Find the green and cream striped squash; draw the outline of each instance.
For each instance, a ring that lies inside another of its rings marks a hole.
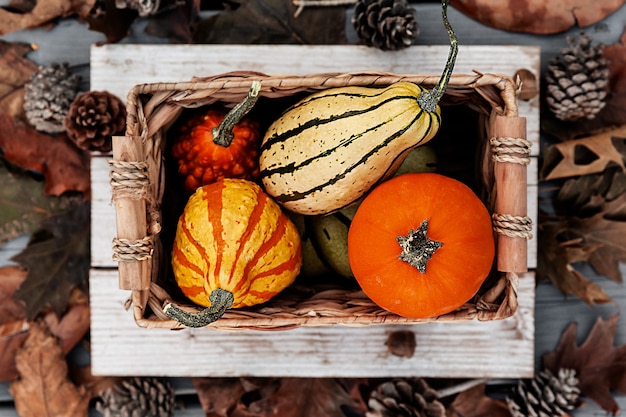
[[[370,190],[373,186],[393,173],[412,149],[431,140],[438,131],[441,121],[439,105],[434,106],[433,111],[425,111],[417,100],[426,90],[417,84],[401,81],[384,88],[351,86],[330,89],[312,94],[289,108],[268,129],[262,141],[260,159],[261,176],[264,188],[275,200],[288,209],[301,214],[323,214],[338,210],[353,203]]]

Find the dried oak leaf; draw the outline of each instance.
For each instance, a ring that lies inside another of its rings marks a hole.
[[[82,20],[87,22],[90,30],[104,34],[107,43],[115,43],[120,41],[129,35],[131,26],[138,16],[137,11],[129,8],[117,8],[115,4],[115,0],[102,0],[101,5],[104,9],[102,14],[96,15],[82,16]]]
[[[235,409],[242,396],[246,391],[239,378],[192,378],[192,382],[206,416],[215,417],[229,417],[232,410]]]
[[[307,8],[297,17],[293,16],[297,9],[291,0],[240,0],[235,10],[226,10],[199,22],[194,29],[193,38],[193,43],[244,44],[339,44],[346,43],[345,34],[345,11],[332,7],[323,7]]]
[[[13,295],[26,278],[27,272],[20,267],[9,266],[0,269],[0,381],[10,381],[18,377],[15,361],[15,353],[22,345],[27,336],[30,323],[26,320],[24,303],[15,299]],[[76,289],[70,298],[70,307],[60,320],[53,312],[47,313],[43,318],[52,333],[60,339],[64,353],[68,353],[85,335],[89,329],[90,315],[87,297]]]
[[[511,417],[511,414],[505,402],[490,397],[485,394],[485,390],[486,384],[483,383],[475,386],[458,394],[448,408],[446,415],[448,417]]]
[[[624,171],[626,167],[624,161],[626,157],[626,124],[614,129],[584,138],[568,140],[548,146],[544,154],[544,161],[542,165],[541,174],[542,179],[547,180],[593,174],[602,172],[609,166],[616,165]]]
[[[624,238],[626,234],[626,221],[608,219],[606,213],[626,213],[626,194],[621,194],[620,196],[606,203],[602,212],[588,218],[572,218],[569,223],[572,234],[581,238],[585,245],[597,247],[589,255],[588,261],[597,273],[605,276],[618,283],[622,283],[622,275],[619,266],[620,262],[626,262],[626,242]]]
[[[10,385],[10,391],[15,401],[15,408],[21,417],[55,416],[60,417],[82,417],[87,415],[90,398],[88,391],[83,387],[77,387],[68,378],[68,368],[63,351],[56,337],[50,333],[45,324],[37,322],[30,327],[24,346],[16,354],[16,363],[20,377]]]
[[[31,9],[27,11],[11,11],[0,7],[0,35],[24,29],[39,27],[51,22],[55,19],[69,16],[75,14],[82,16],[88,15],[94,5],[96,0],[49,0],[45,1],[36,1]]]
[[[271,416],[292,417],[345,417],[341,407],[357,407],[356,402],[341,384],[339,380],[332,378],[281,378],[277,379],[267,379],[268,384],[260,386],[256,392],[260,398],[247,404],[240,403],[230,416],[234,417],[267,417]]]
[[[598,249],[597,245],[583,244],[582,239],[570,240],[564,240],[563,236],[567,235],[568,229],[567,221],[561,220],[539,222],[538,228],[538,244],[543,248],[538,254],[537,275],[539,279],[547,279],[565,294],[570,294],[579,298],[589,305],[606,303],[614,300],[605,292],[601,286],[590,280],[573,267],[574,263],[588,261],[593,252]]]
[[[0,245],[4,244],[13,239],[23,234],[31,234],[37,230],[41,221],[46,218],[67,209],[72,200],[63,196],[59,197],[45,195],[43,191],[44,182],[36,179],[31,175],[22,171],[9,169],[6,164],[0,161],[0,199]]]
[[[577,323],[571,323],[563,333],[555,350],[543,356],[543,367],[555,373],[561,368],[567,368],[576,370],[576,375],[579,380],[580,393],[594,401],[607,412],[617,414],[620,408],[611,393],[611,389],[626,394],[626,345],[614,347],[614,341],[619,315],[615,315],[606,320],[599,317],[594,324],[582,345],[578,346],[577,341]]]
[[[63,134],[53,136],[40,133],[23,121],[5,113],[0,113],[0,152],[6,160],[24,169],[40,172],[45,178],[44,193],[51,195],[60,195],[69,191],[74,191],[83,193],[86,199],[90,198],[89,153],[80,149],[69,139]]]
[[[192,29],[199,19],[200,4],[200,0],[189,0],[174,8],[149,17],[145,30],[146,33],[152,36],[156,36],[166,38],[173,43],[192,43],[193,40]]]
[[[90,257],[89,249],[90,235],[89,219],[90,215],[89,204],[80,199],[75,199],[69,210],[44,220],[41,225],[42,233],[34,235],[27,247],[12,259],[28,270],[28,275],[25,281],[16,292],[14,296],[26,303],[26,318],[33,318],[49,307],[60,318],[67,309],[72,291],[76,288],[85,289],[87,285]]]
[[[23,87],[31,78],[38,68],[36,64],[24,57],[33,50],[33,46],[25,43],[12,43],[0,40],[0,113],[5,113],[15,117],[20,117],[23,113]]]
[[[502,0],[498,1],[488,0],[451,0],[450,5],[469,17],[487,26],[507,31],[540,34],[551,34],[563,32],[575,26],[583,28],[600,21],[626,3],[624,0],[599,0],[592,2],[585,0]]]

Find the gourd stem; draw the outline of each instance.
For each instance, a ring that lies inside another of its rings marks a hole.
[[[261,86],[261,82],[255,80],[252,83],[248,94],[245,99],[230,110],[225,116],[218,126],[212,129],[213,140],[215,144],[227,147],[231,144],[234,137],[233,129],[236,124],[240,122],[243,117],[254,107],[258,99]]]
[[[428,226],[428,220],[424,220],[417,230],[410,230],[407,236],[398,236],[396,239],[402,250],[399,259],[408,263],[424,275],[426,272],[426,266],[428,261],[439,248],[443,246],[442,242],[432,240],[427,236]]]
[[[418,103],[422,109],[428,112],[435,112],[437,105],[443,96],[454,68],[458,51],[458,41],[455,33],[447,17],[447,7],[450,0],[442,0],[442,18],[450,40],[450,48],[446,64],[439,82],[432,90],[422,93],[418,98]]]
[[[233,306],[234,298],[233,293],[219,288],[213,290],[209,298],[211,306],[197,313],[193,313],[183,310],[176,306],[170,303],[164,307],[164,313],[169,317],[188,327],[197,328],[206,326],[221,318],[226,311]]]

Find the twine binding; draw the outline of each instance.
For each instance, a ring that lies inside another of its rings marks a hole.
[[[510,237],[527,239],[528,240],[532,239],[532,219],[528,216],[516,216],[508,214],[493,213],[492,217],[494,229],[497,233]]]
[[[153,253],[153,245],[152,238],[148,236],[144,237],[144,238],[135,240],[116,238],[113,239],[113,260],[117,262],[124,261],[142,261],[151,258]]]
[[[530,148],[532,143],[526,139],[522,138],[504,137],[495,137],[490,139],[490,143],[492,152],[492,159],[497,162],[504,163],[515,163],[524,165],[528,165],[530,162]]]
[[[113,200],[123,197],[130,198],[141,198],[146,197],[149,183],[148,167],[146,162],[141,162],[137,161],[131,162],[115,160],[111,160],[107,162],[111,168],[110,175],[110,183],[112,190]]]

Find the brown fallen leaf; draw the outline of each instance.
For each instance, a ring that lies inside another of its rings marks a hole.
[[[63,134],[53,136],[40,133],[23,121],[4,113],[0,113],[0,129],[3,133],[0,137],[0,146],[6,159],[19,167],[41,173],[45,178],[44,193],[57,196],[69,191],[83,192],[86,199],[90,199],[90,188],[89,153],[80,149],[69,139]]]
[[[39,27],[51,22],[56,18],[67,17],[74,14],[82,16],[87,16],[94,5],[96,0],[48,0],[46,1],[37,1],[32,9],[27,12],[14,12],[0,8],[0,35],[24,29]]]
[[[228,417],[235,408],[241,400],[241,396],[247,391],[239,378],[192,378],[193,384],[204,412],[207,417]]]
[[[579,380],[579,386],[582,395],[596,402],[601,408],[614,415],[619,412],[619,407],[611,393],[612,389],[626,394],[626,345],[614,347],[614,338],[616,333],[619,315],[614,315],[608,319],[598,318],[582,345],[577,345],[577,323],[571,323],[564,331],[555,350],[543,356],[543,367],[555,373],[561,368],[574,369]]]
[[[626,154],[623,143],[626,138],[626,124],[602,133],[574,140],[569,140],[549,146],[544,153],[544,161],[554,160],[555,163],[544,162],[542,169],[542,177],[545,181],[561,178],[579,176],[603,172],[611,163],[626,171],[624,161]],[[585,159],[578,156],[584,155]]]
[[[0,113],[5,113],[15,117],[20,117],[23,112],[23,86],[37,70],[37,65],[24,56],[33,50],[33,46],[25,43],[12,43],[0,40]]]
[[[508,407],[504,401],[499,400],[488,397],[485,393],[486,383],[475,386],[458,394],[448,408],[446,415],[448,417],[512,417]]]
[[[563,240],[562,236],[568,232],[567,222],[562,220],[540,222],[538,226],[538,245],[543,248],[538,254],[537,279],[547,279],[565,294],[570,294],[579,298],[589,305],[607,303],[614,300],[605,292],[601,286],[590,280],[573,267],[573,263],[588,261],[593,252],[598,249],[598,245],[583,245],[581,239],[573,240]]]
[[[85,387],[77,387],[68,378],[68,368],[63,351],[56,337],[50,333],[46,325],[40,322],[36,322],[30,327],[28,336],[23,347],[16,353],[16,363],[20,378],[10,384],[10,392],[14,399],[17,413],[22,417],[37,417],[46,416],[69,417],[83,417],[87,415],[90,397]]]
[[[563,32],[575,26],[584,28],[600,21],[626,3],[624,0],[598,0],[591,2],[587,0],[501,0],[497,1],[489,0],[451,0],[450,5],[464,14],[487,26],[507,31],[540,34],[551,34]]]
[[[605,276],[618,283],[622,283],[622,274],[618,264],[626,261],[626,228],[626,221],[615,221],[607,218],[605,213],[625,212],[626,203],[626,194],[622,194],[604,205],[604,211],[588,218],[572,218],[569,225],[571,233],[582,238],[585,246],[597,248],[590,253],[587,260],[597,273]]]
[[[28,335],[28,330],[32,322],[27,321],[25,317],[26,310],[24,304],[16,300],[13,295],[26,278],[26,271],[18,267],[9,266],[0,268],[0,381],[9,381],[15,379],[18,375],[15,360],[15,353],[22,345]],[[49,312],[43,316],[43,321],[47,323],[52,334],[59,338],[64,353],[66,354],[83,339],[89,329],[90,321],[90,311],[86,295],[78,290],[74,290],[70,299],[70,306],[66,314],[59,320],[54,312]]]

